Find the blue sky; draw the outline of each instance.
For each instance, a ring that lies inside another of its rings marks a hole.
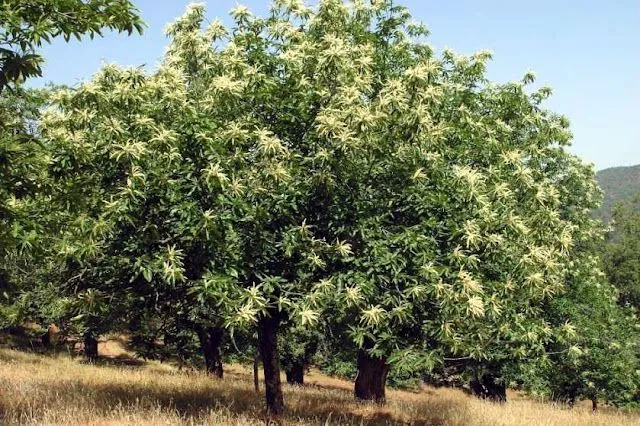
[[[567,115],[571,120],[574,139],[572,150],[587,161],[596,163],[596,169],[640,163],[640,0],[538,0],[534,1],[512,0],[406,0],[398,2],[409,7],[415,19],[425,22],[431,31],[430,42],[438,51],[447,46],[460,53],[470,53],[482,49],[492,50],[495,58],[489,68],[489,78],[498,81],[518,80],[528,70],[536,71],[537,83],[553,87],[554,95],[547,105],[550,109]],[[46,60],[44,75],[36,84],[48,82],[74,84],[90,77],[104,61],[128,65],[146,64],[152,69],[163,54],[167,41],[164,35],[164,26],[183,12],[189,0],[134,0],[148,26],[143,37],[108,34],[102,39],[65,43],[59,39],[44,49]],[[208,1],[208,17],[226,19],[228,10],[239,3],[235,0]],[[265,13],[269,0],[247,0],[240,3],[249,6],[255,14]]]

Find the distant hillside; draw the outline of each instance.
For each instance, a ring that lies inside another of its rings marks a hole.
[[[610,221],[613,207],[620,202],[627,201],[640,192],[640,165],[626,167],[615,167],[602,170],[596,173],[596,178],[600,186],[604,192],[604,199],[602,207],[594,213],[606,222]]]

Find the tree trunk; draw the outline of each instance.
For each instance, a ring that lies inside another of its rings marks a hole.
[[[212,374],[216,377],[221,378],[223,377],[223,369],[221,349],[223,337],[223,329],[220,327],[203,327],[198,330],[198,335],[202,348],[207,373]]]
[[[598,408],[598,402],[596,397],[592,397],[591,399],[592,405],[592,410],[594,413],[597,412]]]
[[[88,330],[90,331],[85,332],[83,337],[84,349],[84,354],[86,358],[90,359],[94,359],[98,357],[98,341],[95,337],[92,331]]]
[[[256,352],[254,357],[253,366],[253,370],[254,388],[256,393],[259,393],[259,365],[260,357],[258,349],[256,347]]]
[[[473,394],[478,397],[484,399],[488,399],[495,402],[506,402],[506,387],[504,383],[499,383],[496,381],[496,377],[491,374],[486,373],[479,378],[477,377],[470,382],[470,387]]]
[[[258,335],[260,354],[262,359],[264,375],[265,391],[267,407],[267,411],[272,414],[279,415],[284,411],[284,403],[280,375],[279,355],[278,351],[277,340],[280,319],[277,312],[271,312],[271,317],[262,317],[258,323]]]
[[[41,337],[42,347],[46,349],[49,349],[51,346],[51,337],[48,329],[47,331],[42,334]]]
[[[358,358],[357,362],[358,370],[357,376],[355,382],[355,395],[356,399],[366,401],[373,401],[379,404],[385,404],[385,388],[386,380],[390,367],[385,358],[374,358],[366,351],[368,345],[364,345],[366,346],[358,351]]]
[[[286,375],[286,379],[289,384],[298,385],[304,385],[304,376],[305,366],[304,361],[301,359],[295,361],[289,368],[285,370]]]
[[[46,332],[41,335],[41,340],[43,348],[51,348],[57,346],[60,342],[60,328],[55,324],[53,323],[48,325]]]

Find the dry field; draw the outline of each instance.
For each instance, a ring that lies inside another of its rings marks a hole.
[[[254,393],[250,371],[240,366],[226,366],[225,379],[217,380],[196,372],[180,371],[169,365],[152,362],[143,364],[107,362],[91,365],[65,355],[50,356],[0,349],[0,425],[101,425],[263,425],[270,420],[264,416],[262,396]],[[428,388],[416,393],[396,390],[388,390],[388,404],[383,407],[353,402],[351,383],[312,372],[307,378],[308,384],[301,388],[285,386],[287,412],[277,423],[287,425],[473,425],[560,425],[564,426],[603,425],[640,425],[640,415],[624,413],[605,408],[595,415],[584,405],[572,410],[529,400],[513,395],[507,404],[497,405],[472,398],[457,390]],[[117,343],[102,343],[101,353],[117,356]]]

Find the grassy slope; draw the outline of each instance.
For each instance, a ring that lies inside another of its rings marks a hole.
[[[598,171],[596,177],[599,185],[604,192],[604,198],[602,207],[594,213],[607,222],[611,217],[611,213],[614,206],[620,202],[629,201],[636,194],[640,193],[640,165],[629,167],[616,167]]]
[[[224,380],[217,380],[197,372],[179,370],[166,364],[152,363],[136,366],[90,365],[66,356],[45,356],[0,349],[0,396],[1,424],[12,425],[180,425],[211,424],[220,425],[265,425],[262,396],[254,393],[249,370],[239,366],[227,366]],[[312,372],[307,378],[308,384],[301,388],[285,386],[285,396],[288,410],[280,423],[288,425],[327,425],[331,424],[376,425],[396,424],[427,425],[621,425],[640,425],[640,414],[624,414],[608,408],[595,415],[582,406],[570,410],[521,398],[514,394],[506,405],[496,405],[470,397],[457,390],[427,388],[419,392],[388,390],[388,404],[383,407],[353,402],[351,383]]]

